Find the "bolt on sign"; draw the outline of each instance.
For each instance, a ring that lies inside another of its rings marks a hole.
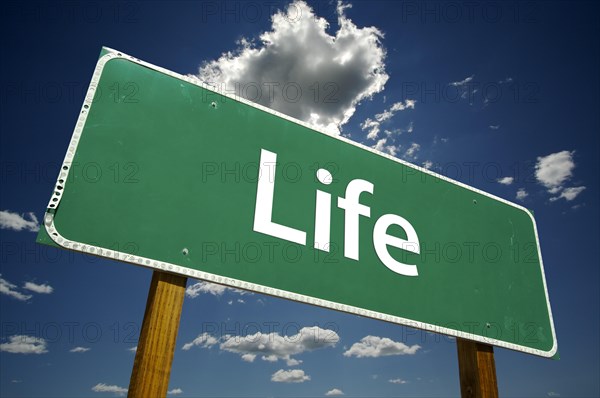
[[[338,136],[316,130],[307,124],[231,94],[220,92],[194,77],[181,75],[104,47],[97,64],[39,233],[39,242],[230,286],[543,356],[555,356],[557,346],[535,221],[530,211],[518,205]]]

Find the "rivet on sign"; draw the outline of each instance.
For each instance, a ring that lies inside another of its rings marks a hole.
[[[217,108],[217,103],[213,101],[212,103],[211,101],[211,107],[215,109]]]
[[[473,202],[473,204],[477,204],[477,200],[474,199]]]
[[[182,250],[182,254],[184,255],[188,255],[189,251],[187,248],[185,248]]]

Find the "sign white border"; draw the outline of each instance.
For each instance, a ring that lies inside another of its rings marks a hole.
[[[433,332],[493,345],[544,357],[553,357],[557,351],[557,342],[546,282],[536,223],[531,213],[524,207],[405,161],[373,149],[338,135],[333,135],[299,120],[229,93],[222,92],[204,83],[194,76],[185,76],[154,65],[110,48],[102,47],[108,53],[99,58],[83,104],[64,160],[43,222],[49,235],[54,242],[64,248],[85,253],[203,280],[235,288],[242,289],[336,310]],[[435,177],[522,210],[530,216],[534,229],[549,318],[552,332],[553,345],[550,351],[545,351],[447,328],[338,303],[217,275],[143,257],[73,241],[61,236],[54,224],[54,210],[58,208],[61,198],[61,194],[68,180],[68,174],[90,109],[105,65],[112,59],[124,59],[213,92],[329,136]]]

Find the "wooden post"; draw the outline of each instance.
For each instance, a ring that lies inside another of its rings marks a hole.
[[[498,398],[498,391],[493,348],[491,345],[484,344],[457,338],[457,345],[461,394],[462,398]]]
[[[130,381],[128,393],[128,398],[166,397],[168,387],[172,361],[174,353],[187,280],[185,277],[154,270],[148,296],[144,317]]]

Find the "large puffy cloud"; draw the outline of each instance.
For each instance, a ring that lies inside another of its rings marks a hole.
[[[209,348],[220,342],[219,346],[221,350],[239,354],[242,359],[247,362],[252,362],[258,357],[267,362],[276,362],[283,359],[289,367],[302,363],[291,356],[327,347],[333,347],[339,340],[339,336],[335,331],[314,326],[301,328],[297,334],[289,336],[282,336],[275,332],[266,334],[260,332],[245,336],[226,335],[219,338],[214,337],[206,333],[201,334],[191,342],[184,344],[182,350],[188,350],[195,346]]]
[[[421,347],[418,345],[408,346],[401,342],[396,342],[388,338],[384,338],[370,335],[363,338],[358,342],[353,344],[343,355],[349,357],[355,356],[359,358],[366,357],[376,357],[398,355],[414,355]]]
[[[272,16],[272,30],[260,34],[260,42],[257,46],[251,41],[241,40],[238,50],[223,54],[219,59],[206,63],[200,67],[199,76],[201,80],[245,98],[327,130],[332,133],[339,133],[340,126],[346,123],[353,114],[359,102],[383,90],[388,77],[385,71],[385,51],[381,44],[382,33],[375,27],[357,27],[345,14],[345,9],[351,6],[338,2],[337,11],[339,29],[333,34],[328,33],[329,24],[324,18],[318,17],[304,1],[296,0],[288,6],[287,11],[279,11]]]

